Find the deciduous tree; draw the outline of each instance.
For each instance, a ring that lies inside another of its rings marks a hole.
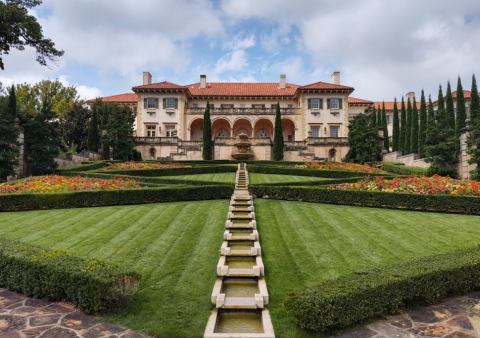
[[[18,137],[19,133],[19,129],[15,126],[15,122],[17,111],[16,104],[15,89],[12,85],[8,97],[3,96],[0,91],[0,105],[0,181],[5,181],[8,176],[13,176],[15,173],[15,166],[18,165],[19,147]]]

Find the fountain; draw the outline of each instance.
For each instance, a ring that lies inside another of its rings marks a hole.
[[[236,149],[231,155],[234,159],[239,160],[248,160],[253,159],[254,155],[251,151],[251,145],[248,140],[248,136],[245,134],[241,133],[238,137],[239,140],[233,145],[237,148]]]

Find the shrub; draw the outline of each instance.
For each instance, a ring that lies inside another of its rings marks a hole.
[[[363,177],[369,174],[365,172],[353,172],[349,171],[329,170],[307,169],[276,166],[268,166],[248,165],[247,170],[252,173],[277,174],[299,176],[312,176],[317,177],[336,178],[340,178]]]
[[[398,174],[405,175],[409,175],[413,174],[418,175],[425,175],[427,171],[427,169],[418,167],[412,167],[406,166],[402,164],[401,165],[389,163],[382,163],[383,169],[386,171]]]
[[[237,172],[237,166],[196,166],[198,167],[186,168],[188,167],[178,168],[150,169],[136,170],[130,170],[108,171],[111,175],[139,176],[150,177],[170,176],[185,175],[203,174],[210,173],[216,173]]]
[[[64,193],[42,194],[12,194],[0,196],[0,211],[18,211],[48,209],[77,208],[84,207],[138,204],[155,203],[179,201],[208,200],[230,198],[234,190],[233,185],[208,185],[206,186],[178,187],[114,190],[86,191]]]
[[[0,239],[0,285],[14,291],[20,292],[28,296],[44,299],[50,301],[59,301],[67,299],[86,313],[94,313],[109,309],[131,300],[138,288],[141,275],[133,271],[126,270],[115,264],[98,259],[87,259],[74,256],[64,250],[53,250],[6,239]]]
[[[248,190],[254,195],[258,197],[267,195],[270,199],[289,200],[320,203],[372,207],[378,207],[396,209],[402,209],[419,211],[470,214],[480,215],[480,201],[478,197],[449,195],[424,195],[393,193],[386,192],[368,191],[336,190],[328,189],[321,187],[284,186],[280,187],[270,186],[261,186],[251,185]]]
[[[415,306],[431,304],[443,298],[461,294],[480,289],[480,248],[466,249],[428,257],[424,257],[394,265],[340,277],[307,289],[290,292],[286,297],[284,304],[287,312],[291,313],[302,328],[318,331],[322,331],[347,327],[372,318],[386,316],[396,312],[403,307]]]
[[[90,162],[89,164],[85,164],[75,165],[58,168],[56,171],[57,173],[64,174],[70,172],[88,171],[97,169],[102,168],[107,165],[105,162],[101,161],[99,162]]]
[[[428,176],[438,175],[441,176],[448,176],[452,178],[454,178],[458,177],[458,173],[456,169],[450,168],[450,167],[432,163],[432,165],[427,169],[426,174]]]

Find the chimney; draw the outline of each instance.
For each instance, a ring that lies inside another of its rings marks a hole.
[[[200,87],[201,89],[205,89],[206,87],[206,75],[200,75]]]
[[[148,85],[152,84],[152,75],[148,72],[143,72],[143,85]]]
[[[331,83],[333,84],[340,85],[340,72],[336,71],[332,73],[331,78]]]
[[[282,89],[286,89],[286,76],[285,74],[281,74],[280,77],[280,84],[279,88]]]
[[[413,103],[413,101],[415,98],[415,92],[410,92],[406,94],[407,102],[409,98],[410,100],[410,102]]]

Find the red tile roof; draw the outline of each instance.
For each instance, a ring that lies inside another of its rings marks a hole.
[[[102,102],[108,102],[127,103],[134,103],[138,102],[138,98],[137,94],[133,93],[124,93],[126,94],[122,94],[105,97],[100,98]],[[87,100],[87,103],[92,103],[97,99],[89,99],[91,100]]]
[[[296,91],[301,86],[287,83],[285,89],[279,89],[279,83],[207,83],[207,87],[202,89],[199,83],[195,83],[187,86],[185,86],[194,97],[211,96],[237,96],[244,97],[257,96],[262,97],[269,96],[273,97],[286,96],[294,96]]]
[[[372,105],[373,103],[372,101],[366,100],[350,97],[348,97],[348,104],[351,105]]]
[[[385,102],[385,110],[388,111],[393,111],[394,106],[394,102],[392,101],[387,101],[389,102]],[[378,106],[382,107],[383,102],[373,102],[375,108],[378,108]],[[399,112],[401,108],[401,101],[397,101],[397,108]],[[416,102],[417,108],[418,109],[420,109],[420,102]],[[405,107],[407,110],[408,105],[406,100],[405,103]],[[413,102],[412,103],[413,105]],[[428,102],[427,103],[428,105]]]
[[[133,90],[140,89],[181,89],[185,87],[186,86],[183,86],[172,83],[165,81],[163,82],[155,83],[144,85],[136,86],[132,88]]]
[[[464,97],[466,100],[470,100],[471,98],[471,91],[465,90],[463,90],[464,96]],[[457,91],[453,91],[455,92],[452,92],[452,98],[455,100],[457,96]],[[436,105],[438,103],[438,99],[434,101],[433,100],[433,105]],[[446,96],[443,97],[446,98]],[[479,94],[480,96],[480,91]]]
[[[340,85],[330,83],[322,82],[321,81],[315,83],[304,86],[302,86],[298,89],[303,90],[335,90],[352,91],[355,89],[352,87]]]

